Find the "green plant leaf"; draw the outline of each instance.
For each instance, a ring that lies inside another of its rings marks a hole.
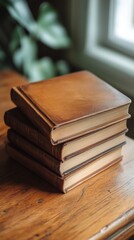
[[[18,69],[22,69],[23,61],[23,54],[22,49],[18,49],[14,52],[13,57],[13,61],[15,65]]]
[[[51,58],[47,57],[46,57],[44,58],[43,58],[34,62],[29,70],[29,74],[28,74],[30,79],[32,82],[46,79],[51,78],[55,76],[57,72],[56,73],[56,68],[54,63]]]
[[[24,36],[26,37],[22,38],[21,45],[22,45],[23,57],[24,61],[23,62],[23,67],[24,73],[28,74],[27,73],[29,72],[29,68],[31,68],[32,64],[33,64],[37,57],[37,46],[34,40],[29,37]]]
[[[38,20],[43,24],[48,24],[52,23],[53,25],[53,22],[58,21],[58,15],[54,8],[48,3],[46,1],[44,4],[43,2],[40,6],[39,11],[39,15]]]
[[[0,0],[0,4],[10,13],[11,18],[17,21],[20,26],[17,26],[12,36],[8,51],[11,56],[11,60],[14,64],[34,81],[54,77],[58,73],[63,74],[67,72],[67,65],[63,61],[56,64],[48,57],[46,57],[37,61],[37,44],[34,39],[40,40],[48,46],[54,49],[67,48],[70,44],[70,40],[65,29],[59,20],[58,15],[54,8],[50,4],[46,2],[41,5],[39,11],[39,15],[37,23],[34,19],[26,0]],[[8,44],[8,38],[7,40],[7,44],[3,36],[4,43],[7,47]],[[26,29],[30,36],[26,35],[24,29]],[[3,57],[3,53],[1,53],[0,57]]]
[[[25,74],[27,74],[29,73],[29,69],[30,69],[32,65],[35,61],[37,57],[37,46],[35,41],[31,38],[27,36],[23,36],[21,39],[20,44],[21,44],[20,48],[15,51],[13,56],[14,62],[17,67],[22,68]]]
[[[56,62],[56,66],[59,74],[62,75],[66,74],[70,72],[70,68],[68,63],[64,60],[60,60]]]
[[[10,40],[9,47],[12,54],[19,46],[21,42],[21,40],[24,36],[25,34],[23,28],[21,26],[17,25],[14,30],[11,37],[11,42]]]
[[[35,22],[33,18],[32,14],[28,5],[26,1],[24,0],[9,0],[8,2],[7,0],[6,7],[12,17],[13,18],[21,25],[27,29],[29,32],[32,27],[32,26]]]
[[[5,2],[5,6],[9,12],[12,17],[31,34],[37,39],[41,41],[46,44],[46,45],[55,49],[66,48],[70,45],[70,38],[69,38],[65,29],[58,19],[58,15],[54,8],[48,3],[46,2],[41,4],[39,11],[39,16],[37,22],[34,19],[27,3],[25,0],[9,0]]]
[[[34,29],[33,32],[37,34],[38,38],[39,39],[48,46],[54,48],[54,49],[65,48],[69,46],[70,44],[70,38],[69,38],[65,29],[61,23],[60,22],[58,18],[57,12],[51,6],[49,3],[43,3],[40,7],[38,20],[37,23],[37,24]]]

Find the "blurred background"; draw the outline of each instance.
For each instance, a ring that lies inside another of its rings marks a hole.
[[[67,73],[86,69],[92,72],[124,93],[132,99],[130,110],[132,117],[128,122],[129,131],[128,135],[134,139],[134,0],[78,0],[56,1],[52,0],[48,1],[16,0],[0,0],[0,70],[10,68],[26,76],[32,82],[53,77],[58,75],[62,75]]]

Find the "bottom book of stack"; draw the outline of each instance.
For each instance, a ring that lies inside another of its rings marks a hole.
[[[19,162],[27,168],[31,170],[36,173],[48,182],[57,188],[61,191],[65,193],[69,191],[86,180],[94,176],[99,173],[108,168],[112,165],[118,162],[122,159],[121,152],[124,142],[123,142],[116,146],[110,149],[104,153],[99,155],[83,165],[78,168],[72,169],[72,171],[67,172],[61,176],[60,176],[53,171],[52,171],[40,162],[25,152],[21,150],[10,142],[10,143],[7,144],[6,149],[9,156]]]

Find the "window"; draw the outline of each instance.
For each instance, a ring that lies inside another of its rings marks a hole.
[[[115,47],[121,51],[134,57],[134,0],[114,0],[110,1],[110,6],[109,25],[108,38],[107,40]]]
[[[134,0],[74,0],[70,1],[70,5],[69,9],[71,9],[71,14],[69,22],[70,22],[70,29],[71,33],[74,43],[74,45],[68,54],[68,57],[72,63],[81,67],[85,69],[88,69],[96,74],[108,82],[127,94],[134,97]]]

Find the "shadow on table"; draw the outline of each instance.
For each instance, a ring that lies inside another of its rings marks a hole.
[[[16,186],[16,185],[20,185],[20,192],[22,187],[23,191],[31,188],[40,190],[44,192],[57,194],[61,194],[58,190],[46,182],[41,178],[24,167],[13,159],[9,158],[6,153],[5,150],[5,144],[2,144],[0,147],[0,184],[1,186],[6,184]]]

